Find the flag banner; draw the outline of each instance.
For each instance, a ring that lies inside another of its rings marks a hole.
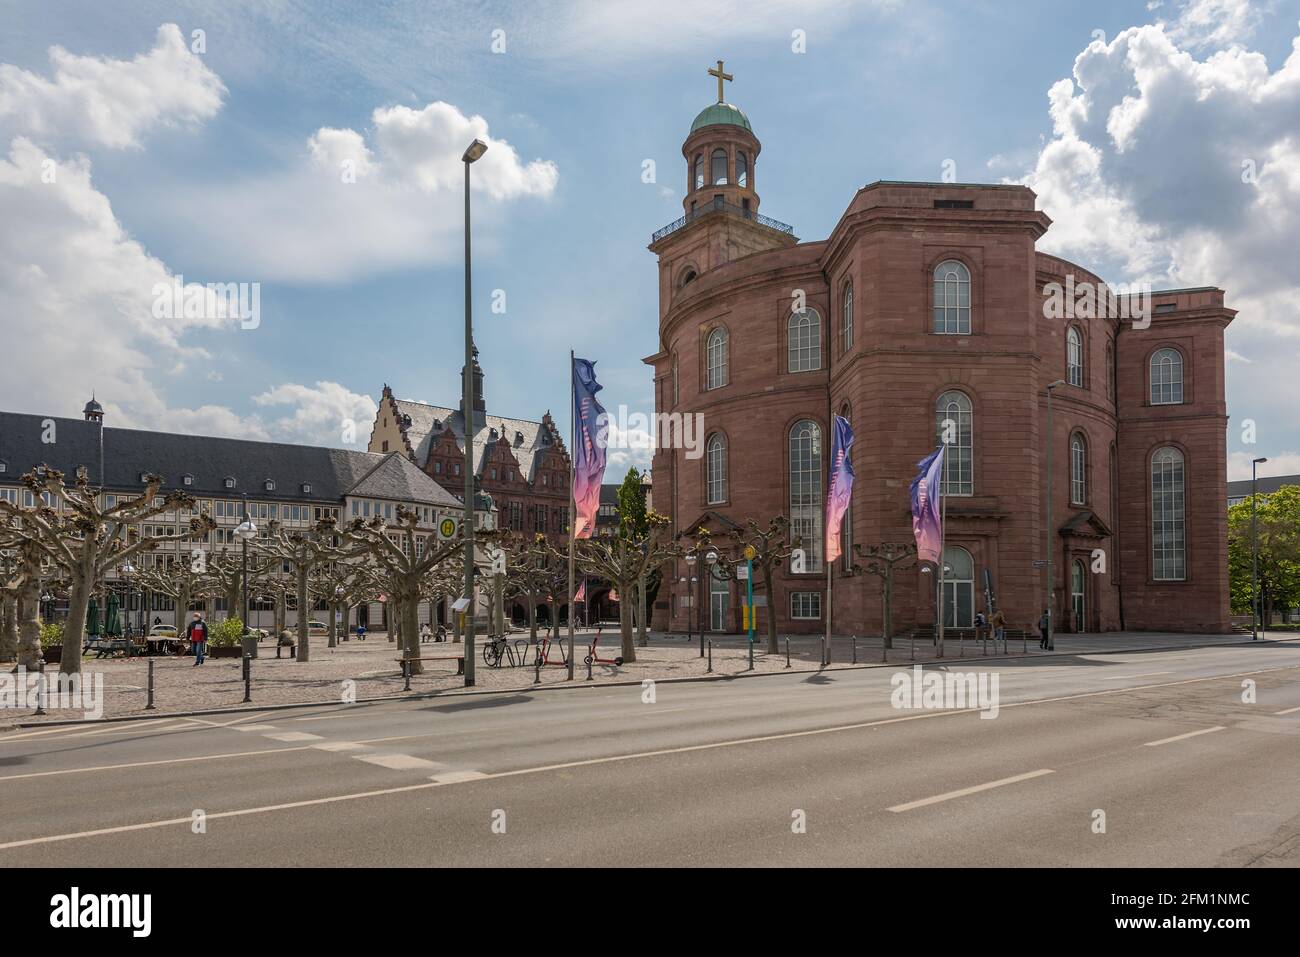
[[[574,538],[589,538],[593,534],[598,510],[601,485],[606,464],[606,451],[598,437],[599,418],[606,412],[595,396],[603,388],[596,380],[593,361],[574,357],[573,362],[573,416],[575,434],[573,490],[574,514],[572,527]]]
[[[829,493],[827,499],[827,527],[826,562],[833,562],[842,554],[842,521],[851,501],[851,492],[855,475],[849,454],[855,438],[848,420],[836,414],[833,419],[833,435]]]
[[[584,578],[573,600],[577,602],[585,601],[585,588],[586,582]]]
[[[611,589],[609,593],[609,600],[612,602],[618,602],[619,600],[618,594],[616,589]]]
[[[938,564],[942,539],[940,485],[944,461],[944,446],[918,463],[918,474],[911,483],[910,493],[914,535],[916,540],[918,561]]]

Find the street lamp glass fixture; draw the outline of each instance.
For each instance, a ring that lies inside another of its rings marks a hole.
[[[711,566],[717,562],[719,556],[715,550],[710,549],[705,556],[707,563]]]
[[[234,529],[234,535],[245,542],[256,537],[258,530],[256,524],[250,519],[246,519]]]
[[[478,160],[487,150],[487,144],[476,138],[470,144],[463,155],[462,161],[466,163],[472,163]]]
[[[693,567],[697,559],[697,555],[693,552],[688,552],[685,556],[685,560],[688,565]]]

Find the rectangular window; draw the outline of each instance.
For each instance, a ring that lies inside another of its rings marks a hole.
[[[821,596],[819,592],[792,592],[791,597],[791,618],[799,620],[815,620],[821,618]]]

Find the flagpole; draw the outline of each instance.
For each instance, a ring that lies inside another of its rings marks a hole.
[[[572,349],[570,355],[571,414],[570,477],[570,509],[568,565],[568,595],[569,599],[568,632],[567,680],[574,680],[574,654],[575,632],[574,621],[575,603],[575,550],[577,505],[575,496],[576,484],[577,419],[576,392],[574,382],[574,365],[575,355]]]
[[[947,462],[945,445],[942,452],[942,466],[940,470],[939,490],[941,503],[940,546],[938,561],[938,595],[936,600],[937,614],[937,630],[938,646],[937,657],[943,658],[944,644],[944,579],[945,561],[944,557],[946,532],[946,478]]]

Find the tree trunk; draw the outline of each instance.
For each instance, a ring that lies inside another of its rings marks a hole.
[[[778,641],[774,601],[772,564],[768,563],[763,566],[763,577],[767,600],[767,653],[775,655],[780,653]]]
[[[0,598],[0,663],[11,664],[17,662],[18,645],[19,641],[18,626],[17,595],[5,593]]]
[[[297,638],[296,661],[305,663],[309,661],[309,633],[308,624],[309,614],[308,587],[308,568],[305,564],[301,564],[296,567],[297,583],[296,595],[297,611]]]
[[[18,635],[18,645],[17,652],[18,664],[30,670],[38,667],[43,655],[40,640],[40,619],[39,614],[41,587],[39,578],[33,575],[19,591],[16,604]]]
[[[329,615],[328,626],[328,648],[333,649],[338,646],[338,631],[337,622],[338,614],[337,603],[329,603],[327,614]]]
[[[623,588],[622,593],[623,600],[619,601],[622,656],[625,663],[631,663],[636,661],[634,635],[632,624],[632,605],[627,599],[628,594],[635,591],[635,583],[628,583],[628,587]]]
[[[538,636],[537,633],[537,626],[536,603],[535,596],[530,592],[527,597],[527,607],[530,639],[529,640],[531,645],[536,645]]]
[[[273,629],[277,642],[286,627],[287,615],[286,611],[287,607],[287,594],[282,588],[275,593],[275,602],[273,616]]]
[[[59,671],[64,674],[80,674],[83,642],[92,582],[79,576],[72,581],[69,598],[69,615],[65,626]]]
[[[418,613],[418,597],[412,596],[399,602],[402,641],[401,646],[403,657],[410,659],[418,659],[421,655],[419,636]],[[423,673],[423,662],[418,660],[411,660],[409,664],[412,675],[419,675]]]
[[[637,628],[638,644],[642,647],[648,647],[647,628],[646,585],[646,577],[644,573],[640,576],[635,590],[636,602]]]

